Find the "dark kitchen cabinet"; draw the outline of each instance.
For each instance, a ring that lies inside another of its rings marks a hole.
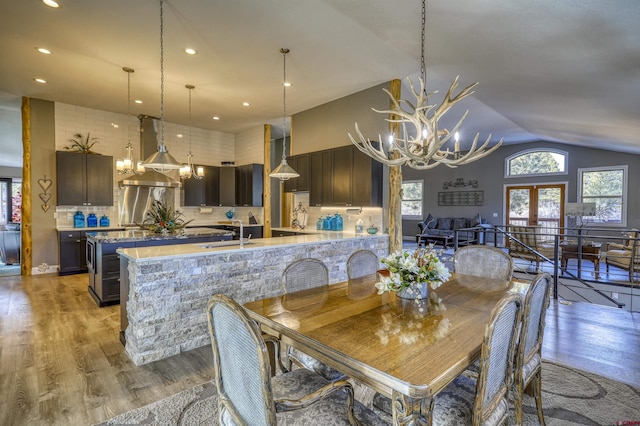
[[[184,206],[220,206],[220,167],[210,166],[199,166],[204,168],[204,177],[200,179],[191,178],[182,180],[184,198],[183,203]]]
[[[259,164],[250,164],[236,167],[236,205],[241,206],[251,206],[258,207],[263,205],[263,165]]]
[[[83,273],[87,272],[86,247],[86,240],[85,231],[61,231],[58,233],[59,241],[59,275],[63,275]]]
[[[310,190],[310,154],[303,154],[299,155],[293,156],[286,160],[288,163],[300,176],[296,178],[289,179],[284,182],[284,192],[302,192]]]
[[[332,177],[333,173],[332,158],[332,150],[324,150],[310,153],[310,169],[309,202],[310,206],[316,206],[331,205],[333,200]]]
[[[347,146],[310,153],[310,160],[309,205],[314,206],[357,206],[382,207],[382,175],[383,169],[382,164],[362,153],[353,146]]]
[[[73,152],[57,151],[56,156],[57,186],[57,206],[113,206],[113,157],[96,154],[86,154]]]
[[[219,183],[220,201],[219,205],[224,206],[232,206],[236,205],[236,196],[235,192],[236,182],[236,174],[235,167],[227,166],[222,166],[219,170]]]

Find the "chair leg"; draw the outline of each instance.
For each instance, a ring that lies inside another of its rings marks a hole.
[[[515,393],[514,397],[515,419],[517,425],[522,425],[523,419],[523,399],[524,387],[521,381],[517,380],[514,387]]]
[[[537,410],[539,421],[541,426],[545,426],[544,414],[542,404],[542,390],[541,371],[539,370],[532,379],[532,383],[534,388],[534,394]]]

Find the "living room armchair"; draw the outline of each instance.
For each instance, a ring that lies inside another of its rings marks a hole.
[[[605,259],[606,265],[606,271],[609,275],[609,266],[611,265],[628,271],[629,275],[629,281],[634,282],[634,273],[640,270],[640,252],[639,245],[640,243],[638,239],[640,232],[639,230],[634,230],[627,234],[628,238],[624,244],[614,243],[607,243],[607,250]]]
[[[504,230],[514,238],[505,235],[509,253],[513,258],[524,259],[536,263],[536,271],[540,271],[540,262],[546,260],[543,258],[553,259],[554,255],[554,249],[553,244],[546,243],[543,241],[539,226],[519,226],[509,225]]]

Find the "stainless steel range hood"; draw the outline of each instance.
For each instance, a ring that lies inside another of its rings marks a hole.
[[[157,126],[160,119],[145,115],[139,115],[140,125],[140,149],[141,153],[140,158],[144,159],[158,153],[158,141]],[[122,187],[132,186],[137,187],[143,186],[152,187],[163,187],[176,188],[181,186],[180,182],[164,174],[151,169],[147,169],[142,175],[133,175],[125,178],[119,181],[119,186]]]

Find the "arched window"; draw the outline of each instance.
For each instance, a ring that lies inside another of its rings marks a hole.
[[[563,151],[545,148],[546,149],[532,149],[519,152],[505,159],[505,177],[518,177],[548,175],[567,175],[567,166],[568,156],[567,152]]]

